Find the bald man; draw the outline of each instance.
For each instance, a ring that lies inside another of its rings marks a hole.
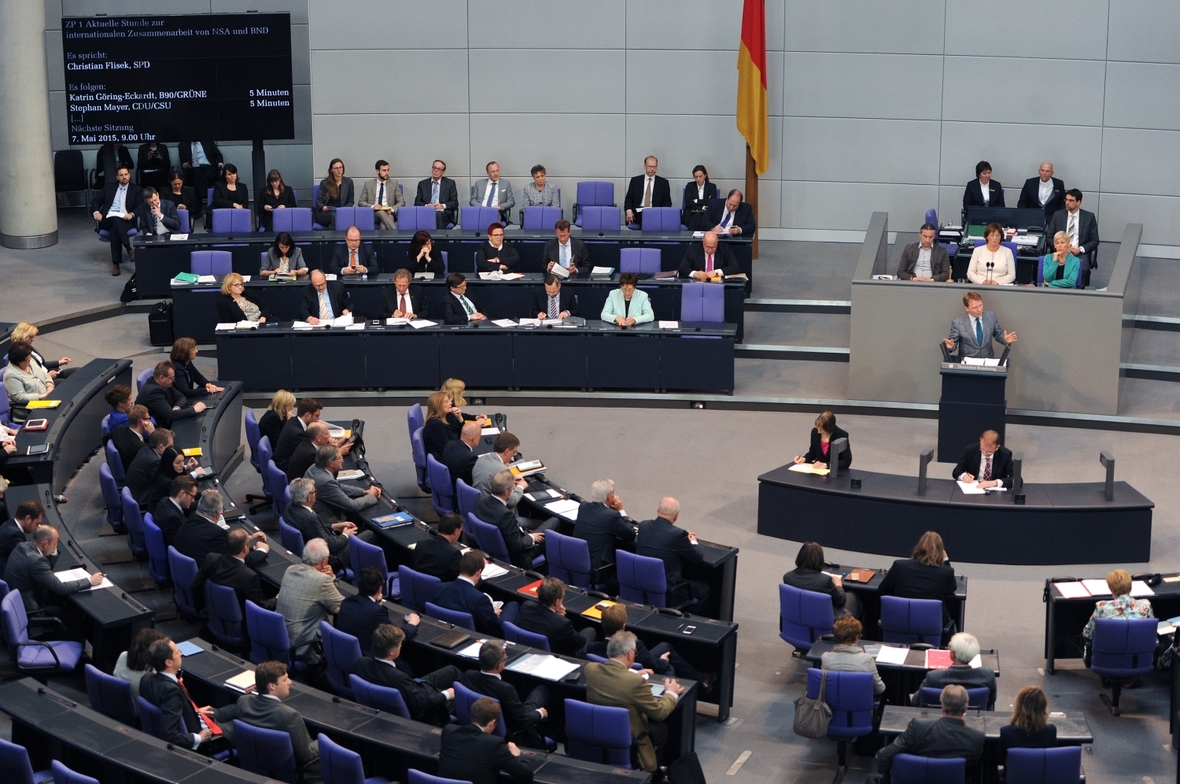
[[[443,449],[441,462],[449,469],[453,486],[461,478],[468,486],[474,486],[472,474],[474,466],[478,458],[475,449],[480,444],[481,434],[481,426],[475,422],[466,422],[463,426],[458,440],[449,441]]]
[[[741,268],[727,245],[719,243],[717,232],[709,231],[704,234],[700,245],[690,246],[684,256],[679,269],[679,276],[697,281],[720,281],[724,275],[733,275],[741,273]]]
[[[340,281],[328,281],[324,273],[318,269],[309,274],[309,283],[303,290],[299,317],[313,326],[351,313],[352,305],[350,296]]]
[[[1064,199],[1066,190],[1061,179],[1054,177],[1054,168],[1051,162],[1045,161],[1040,164],[1037,177],[1030,178],[1025,182],[1020,194],[1017,207],[1022,208],[1033,209],[1042,208],[1048,221],[1057,211],[1065,208]]]
[[[752,209],[744,200],[742,192],[737,189],[732,189],[724,202],[713,202],[708,206],[707,211],[706,225],[713,225],[713,231],[720,235],[753,235],[757,229]]]
[[[700,604],[706,601],[711,593],[705,582],[685,579],[682,573],[683,563],[701,563],[704,558],[695,534],[675,526],[682,508],[676,498],[666,497],[660,501],[655,519],[640,522],[635,551],[637,555],[658,558],[664,563],[668,591],[666,599],[668,607],[688,602]]]

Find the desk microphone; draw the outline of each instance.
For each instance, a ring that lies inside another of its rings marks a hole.
[[[987,279],[990,281],[992,278],[993,273],[993,269],[995,265],[994,261],[990,261],[986,264],[988,272]]]

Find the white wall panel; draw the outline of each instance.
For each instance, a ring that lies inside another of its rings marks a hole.
[[[409,114],[317,115],[313,117],[314,158],[313,167],[317,181],[325,176],[329,160],[338,157],[346,162],[348,175],[355,179],[371,177],[373,161],[382,156],[391,162],[391,174],[399,179],[417,181],[429,176],[431,162],[438,157],[448,163],[447,176],[457,179],[469,176],[469,144],[468,121],[466,114],[437,115]],[[421,132],[428,127],[429,133]]]
[[[1118,242],[1127,223],[1142,223],[1144,227],[1142,242],[1146,244],[1180,245],[1180,197],[1167,197],[1125,194],[1104,192],[1101,199],[1101,210],[1098,214],[1100,239]],[[1083,205],[1089,207],[1087,199]]]
[[[743,0],[645,0],[627,3],[626,18],[629,47],[670,50],[723,50],[733,52],[735,60],[740,38]],[[768,7],[768,28],[770,23]]]
[[[1176,45],[1180,37],[1180,19],[1175,0],[1136,0],[1132,2],[1111,2],[1106,57],[1112,61],[1127,61],[1173,63],[1180,63],[1180,46]]]
[[[1101,61],[1015,58],[949,57],[945,59],[945,76],[943,84],[943,119],[950,120],[1041,124],[1050,125],[1101,125],[1105,64]]]
[[[937,148],[939,141],[939,126],[938,122],[788,117],[784,119],[783,179],[840,182],[934,184],[937,180],[937,157],[928,152]]]
[[[783,110],[785,114],[797,116],[879,118],[940,120],[943,58],[929,55],[861,54],[856,53],[790,52],[785,54],[784,82],[787,86]],[[849,78],[849,72],[858,74],[856,78]]]
[[[390,90],[366,90],[367,81],[356,52],[340,50],[313,51],[311,61],[312,83],[312,110],[315,115],[385,114],[396,113],[410,114],[468,112],[469,102],[467,56],[441,58],[432,66],[429,78],[423,78],[417,73],[419,61],[431,53],[421,50],[384,50],[366,52],[365,69],[389,75]]]
[[[992,57],[1055,57],[1067,56],[1073,59],[1105,59],[1108,0],[1039,0],[1035,3],[1024,0],[946,0],[946,53]]]
[[[660,114],[724,114],[732,116],[736,110],[736,96],[738,77],[735,51],[698,51],[638,50],[632,49],[627,52],[626,72],[632,77],[628,86],[626,110],[631,113]],[[653,80],[654,89],[647,87],[648,80]],[[675,74],[677,78],[662,78],[667,74]]]
[[[625,112],[627,60],[624,50],[528,50],[472,49],[469,53],[470,92],[461,96],[469,103],[471,112],[516,112],[532,114],[591,113],[613,114]],[[510,73],[514,89],[503,89]],[[538,61],[548,64],[537,68]]]
[[[583,179],[610,179],[625,169],[625,116],[621,114],[557,114],[541,119],[534,116],[510,114],[472,114],[471,160],[474,176],[481,177],[488,161],[495,160],[500,164],[502,176],[509,178],[516,190],[531,182],[530,168],[538,163],[546,167],[548,179],[564,178]],[[593,144],[579,144],[574,140],[589,138],[600,140]]]
[[[1169,130],[1180,130],[1180,64],[1166,64],[1112,62],[1107,67],[1106,95],[1103,121],[1105,125],[1113,127]]]
[[[583,0],[515,0],[515,2],[469,2],[461,13],[467,14],[470,46],[474,48],[496,48],[526,51],[540,49],[624,48],[626,44],[626,18],[623,0],[596,0],[590,3]]]
[[[410,0],[310,0],[311,50],[332,49],[352,50],[413,49],[431,48],[438,53],[429,58],[424,57],[420,62],[434,64],[446,57],[456,57],[454,53],[441,53],[447,49],[466,49],[468,45],[467,0],[433,0],[429,2],[414,2]]]
[[[1102,145],[1102,187],[1108,191],[1117,193],[1165,196],[1180,196],[1180,132],[1106,128]]]
[[[827,229],[832,230],[865,229],[874,210],[890,212],[891,229],[905,231],[919,225],[926,211],[936,200],[936,186],[819,182],[783,181],[782,188],[781,226],[787,228]]]
[[[945,0],[909,0],[905,2],[867,2],[863,0],[829,0],[823,3],[812,0],[786,0],[784,50],[791,51],[943,54]]]

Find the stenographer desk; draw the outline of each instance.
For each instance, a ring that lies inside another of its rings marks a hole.
[[[274,242],[274,233],[249,233],[225,236],[191,232],[185,240],[163,240],[156,237],[135,237],[137,288],[141,299],[170,296],[170,281],[177,273],[190,271],[192,252],[198,250],[226,250],[232,254],[233,271],[246,275],[258,275],[260,268],[260,258]],[[623,229],[601,232],[583,232],[575,227],[573,236],[585,241],[593,266],[608,266],[619,270],[620,250],[627,247],[652,247],[661,249],[661,269],[668,270],[678,269],[688,248],[702,241],[687,231],[667,232],[645,232]],[[486,240],[486,227],[479,231],[457,229],[431,232],[435,250],[448,252],[448,271],[475,273],[475,253]],[[380,271],[390,273],[406,266],[409,243],[415,233],[410,231],[365,231],[363,239],[377,254]],[[323,269],[329,266],[337,245],[344,243],[344,231],[314,231],[291,234],[310,269]],[[543,253],[545,243],[554,237],[554,231],[527,231],[511,229],[505,239],[518,250],[521,260],[517,272],[545,272]],[[743,273],[752,278],[752,236],[724,237]]]
[[[758,533],[799,542],[816,541],[827,547],[901,557],[909,556],[919,537],[927,530],[939,531],[953,560],[1002,564],[1054,564],[1144,562],[1150,559],[1152,502],[1125,482],[1115,482],[1113,501],[1106,498],[1104,483],[1024,484],[1025,505],[1014,504],[1012,492],[964,495],[954,480],[930,479],[925,493],[918,493],[916,478],[853,470],[823,477],[795,472],[785,465],[759,476]],[[860,488],[850,486],[853,478],[861,480]]]
[[[468,296],[489,319],[537,317],[531,298],[543,285],[543,273],[527,273],[523,280],[483,280],[468,274]],[[199,343],[212,343],[216,338],[217,302],[221,296],[220,284],[172,282],[174,335],[191,337]],[[264,302],[270,310],[272,320],[289,321],[299,319],[303,293],[308,283],[306,278],[290,282],[271,282],[254,271],[246,285],[247,292]],[[359,319],[377,319],[381,316],[382,293],[393,286],[392,273],[365,276],[338,276],[352,300],[354,314]],[[563,282],[563,289],[572,292],[577,301],[577,315],[590,319],[599,319],[609,293],[618,288],[617,274],[611,279],[574,278]],[[648,294],[656,320],[680,320],[683,281],[675,279],[651,279],[641,281],[638,288]],[[744,326],[744,282],[732,282],[712,284],[722,286],[724,293],[724,321],[736,324],[736,341],[742,342]],[[413,286],[421,287],[427,306],[424,318],[441,321],[442,303],[450,294],[444,278],[414,281]]]
[[[732,392],[734,385],[734,324],[681,322],[676,329],[661,329],[653,323],[624,328],[597,320],[578,327],[501,327],[490,323],[421,327],[362,324],[358,331],[341,328],[297,330],[287,323],[218,333],[217,342],[219,376],[241,380],[246,390],[435,389],[448,377],[462,377],[469,387],[484,389],[547,389],[706,390]]]

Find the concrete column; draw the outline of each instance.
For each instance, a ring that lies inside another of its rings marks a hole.
[[[58,243],[57,222],[49,122],[48,85],[45,58],[45,9],[42,0],[0,0],[0,242],[4,247],[24,249],[44,248]]]

